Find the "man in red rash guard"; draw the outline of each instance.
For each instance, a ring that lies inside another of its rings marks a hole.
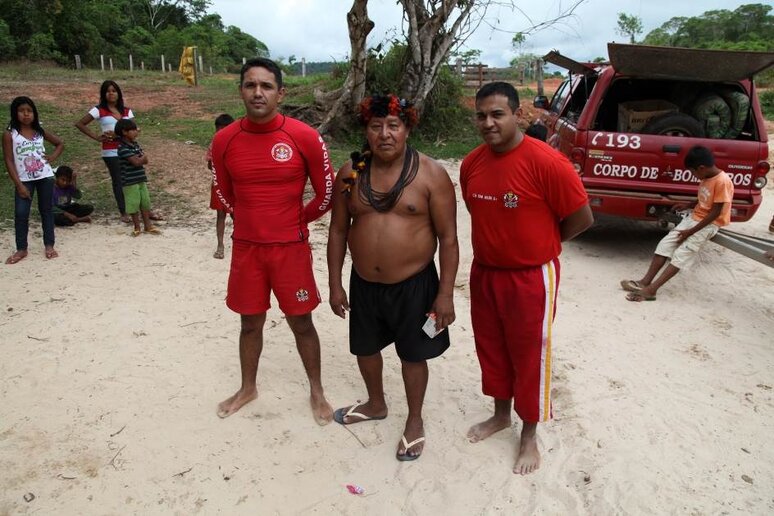
[[[241,71],[240,91],[247,115],[216,134],[212,148],[214,183],[217,198],[234,219],[233,247],[226,305],[241,316],[240,345],[241,387],[234,395],[219,404],[217,414],[224,419],[257,397],[256,378],[263,341],[262,332],[273,291],[294,335],[297,347],[310,382],[312,413],[319,425],[332,421],[332,409],[325,398],[321,381],[320,346],[311,312],[321,301],[314,277],[307,224],[321,217],[330,209],[334,174],[325,143],[315,130],[303,123],[279,113],[278,106],[285,93],[280,68],[272,60],[257,58],[246,62]],[[308,177],[316,195],[309,203],[303,205],[303,192]]]
[[[474,258],[470,278],[471,317],[477,354],[482,370],[482,391],[495,399],[493,417],[470,428],[468,439],[477,442],[511,425],[511,404],[523,423],[518,455],[513,472],[526,475],[539,467],[540,459],[536,438],[537,422],[550,420],[551,339],[559,274],[561,243],[581,233],[594,222],[582,183],[569,161],[542,141],[525,137],[516,124],[521,115],[517,91],[508,83],[496,82],[483,86],[476,94],[476,125],[485,143],[472,151],[461,164],[460,184],[466,206],[471,215]]]

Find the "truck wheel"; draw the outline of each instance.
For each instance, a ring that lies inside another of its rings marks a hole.
[[[704,137],[704,131],[700,122],[691,116],[683,113],[670,112],[654,117],[641,129],[640,133],[648,134],[687,137]]]

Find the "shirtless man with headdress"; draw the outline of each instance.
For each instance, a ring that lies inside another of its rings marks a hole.
[[[343,166],[337,175],[327,250],[331,309],[341,318],[350,310],[350,350],[355,356],[368,393],[368,401],[339,409],[334,414],[334,420],[344,425],[386,418],[388,410],[383,391],[381,350],[394,342],[400,360],[408,405],[408,418],[395,456],[400,461],[414,460],[421,455],[424,445],[424,429],[421,411],[428,380],[427,360],[441,355],[449,346],[449,331],[444,331],[454,320],[453,291],[459,256],[456,228],[456,198],[451,180],[442,165],[406,145],[410,130],[417,124],[417,114],[411,103],[392,95],[375,95],[364,100],[359,107],[359,122],[364,128],[367,142],[362,152],[352,153],[352,160]],[[342,270],[348,246],[352,261],[349,301],[342,282]],[[439,250],[440,282],[434,261],[435,249]]]

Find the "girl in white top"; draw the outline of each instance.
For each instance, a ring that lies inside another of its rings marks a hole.
[[[28,97],[20,96],[13,100],[10,107],[11,120],[8,127],[4,132],[2,141],[5,164],[9,175],[15,186],[15,211],[14,215],[15,227],[16,251],[6,260],[6,264],[14,264],[27,256],[29,219],[33,196],[37,189],[38,195],[38,207],[41,217],[45,250],[45,256],[50,259],[59,256],[55,250],[54,227],[52,204],[53,187],[55,182],[53,170],[49,163],[57,158],[63,151],[63,141],[50,131],[44,131],[40,124],[37,110],[33,101]],[[43,141],[47,141],[55,147],[51,155],[47,154]]]
[[[114,129],[116,122],[124,118],[135,118],[132,110],[125,106],[121,89],[115,81],[105,80],[102,84],[100,90],[100,99],[99,104],[91,108],[75,125],[80,131],[92,139],[101,143],[102,151],[102,157],[110,174],[114,196],[116,200],[122,221],[128,222],[129,218],[126,213],[121,180],[121,170],[120,161],[117,155],[118,140],[115,136]],[[94,133],[86,126],[96,119],[99,126],[99,131]]]

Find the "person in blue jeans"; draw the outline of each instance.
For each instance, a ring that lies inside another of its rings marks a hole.
[[[33,198],[37,190],[38,197],[38,207],[41,217],[46,258],[50,259],[59,256],[55,250],[54,219],[52,207],[53,190],[55,182],[53,170],[49,163],[57,158],[63,151],[63,141],[50,131],[44,131],[40,123],[37,109],[33,101],[27,96],[15,97],[10,106],[11,118],[8,127],[3,134],[2,144],[5,164],[9,176],[15,185],[14,212],[16,251],[6,260],[6,264],[15,264],[27,256],[29,219]],[[51,155],[46,155],[45,140],[55,147]]]

